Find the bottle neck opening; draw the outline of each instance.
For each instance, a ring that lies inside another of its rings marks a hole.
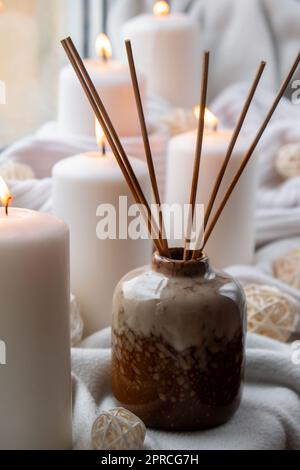
[[[152,266],[154,270],[173,276],[198,276],[207,274],[210,270],[209,260],[205,254],[201,253],[197,259],[191,259],[187,261],[183,261],[183,255],[184,251],[183,248],[170,248],[170,258],[162,256],[157,252],[153,254]]]

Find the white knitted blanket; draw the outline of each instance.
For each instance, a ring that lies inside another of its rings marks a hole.
[[[263,450],[288,449],[300,449],[300,363],[294,364],[300,357],[300,353],[295,352],[290,346],[255,335],[248,335],[247,348],[246,383],[241,407],[236,414],[227,424],[211,430],[191,433],[172,433],[148,430],[145,448],[156,450],[170,450],[259,449]],[[72,350],[73,390],[73,428],[75,449],[91,449],[90,433],[93,422],[101,411],[111,409],[116,405],[111,392],[111,371],[110,328],[91,337],[82,343],[81,348]]]

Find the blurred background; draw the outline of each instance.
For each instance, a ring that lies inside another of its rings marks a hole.
[[[90,39],[95,38],[98,32],[103,29],[106,15],[105,6],[107,2],[99,0],[37,0],[0,0],[0,80],[6,83],[6,106],[0,106],[0,149],[16,139],[32,131],[42,123],[55,117],[57,96],[58,74],[64,58],[59,41],[64,36],[69,34],[73,36],[81,51],[88,55]]]
[[[130,17],[152,8],[153,0],[0,0],[0,80],[6,84],[6,106],[0,105],[0,150],[15,140],[33,131],[46,121],[55,119],[56,113],[58,73],[61,66],[66,60],[60,46],[59,40],[64,36],[71,34],[80,51],[85,57],[94,55],[95,38],[100,31],[105,31],[110,35],[116,56],[122,56],[122,46],[119,33],[121,24]],[[175,10],[185,11],[194,16],[200,24],[202,37],[199,47],[199,55],[204,48],[209,48],[212,53],[212,68],[214,72],[210,85],[210,98],[214,98],[224,87],[235,81],[248,80],[260,59],[268,59],[265,85],[271,90],[275,89],[299,48],[300,42],[300,0],[170,0],[171,7]]]

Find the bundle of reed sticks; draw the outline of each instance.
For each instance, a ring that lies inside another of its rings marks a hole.
[[[182,258],[186,261],[200,258],[213,231],[230,197],[241,177],[280,101],[284,94],[300,62],[300,51],[281,86],[261,126],[244,156],[241,164],[214,214],[212,215],[218,193],[220,188],[229,162],[266,64],[265,62],[261,62],[256,73],[235,128],[222,165],[218,174],[205,212],[202,230],[203,236],[200,242],[200,248],[189,249],[191,228],[193,224],[201,162],[201,158],[205,124],[205,115],[209,69],[209,52],[205,52],[203,59],[200,100],[200,114],[198,124],[194,166],[192,178],[190,200],[190,208],[191,212],[185,238]],[[129,159],[123,147],[102,101],[71,38],[62,39],[62,44],[95,114],[128,185],[136,203],[141,207],[146,221],[149,233],[152,238],[156,248],[161,255],[170,258],[173,252],[170,251],[166,237],[161,202],[145,118],[133,55],[130,41],[125,41],[126,49],[138,114],[152,189],[156,204],[159,209],[159,219],[158,224],[154,219],[148,202],[137,179]]]

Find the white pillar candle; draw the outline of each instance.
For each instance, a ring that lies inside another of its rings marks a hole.
[[[85,65],[102,100],[120,137],[129,136],[134,136],[140,134],[140,128],[131,79],[128,66],[117,61],[111,60],[110,55],[111,55],[110,44],[104,35],[100,35],[96,44],[97,50],[99,55],[99,59],[89,59],[84,61]],[[58,113],[58,121],[61,132],[90,136],[94,136],[94,131],[95,127],[94,120],[95,119],[93,111],[83,91],[80,83],[72,67],[69,64],[60,71],[59,86]],[[139,83],[143,97],[145,86],[145,81],[139,76]]]
[[[113,292],[116,285],[123,275],[132,269],[150,262],[152,244],[150,240],[118,239],[118,233],[115,239],[100,240],[96,233],[97,225],[101,219],[97,214],[97,209],[100,204],[110,204],[115,208],[118,219],[119,196],[128,196],[128,207],[134,202],[126,183],[113,154],[109,152],[104,156],[97,152],[78,155],[62,161],[55,165],[53,172],[53,199],[54,213],[63,219],[69,225],[71,244],[71,289],[80,303],[85,325],[85,336],[111,324],[111,313]],[[131,158],[130,161],[147,198],[149,199],[150,188],[147,168],[144,162]]]
[[[156,13],[139,15],[125,23],[122,30],[123,38],[130,39],[132,43],[136,66],[147,79],[149,91],[168,100],[172,105],[188,108],[194,105],[199,99],[200,57],[199,47],[200,35],[198,25],[192,17],[179,13],[168,13],[161,11]]]
[[[23,209],[10,208],[6,217],[3,207],[0,214],[0,339],[6,345],[6,364],[0,366],[0,449],[47,449],[72,449],[71,424],[71,386],[70,353],[69,310],[70,301],[69,288],[69,235],[67,225],[52,216]]]
[[[232,194],[222,215],[218,222],[205,250],[214,267],[221,269],[227,266],[235,264],[251,264],[253,260],[255,239],[255,223],[254,219],[256,180],[256,168],[255,157],[253,157],[237,186]],[[169,144],[167,162],[166,203],[171,204],[177,203],[182,204],[189,204],[197,135],[196,130],[172,138]],[[232,130],[217,130],[215,131],[206,131],[204,137],[197,197],[197,203],[204,204],[204,211],[206,208],[218,174],[225,157],[232,134]],[[247,140],[241,136],[236,145],[226,172],[210,220],[218,207],[228,187],[240,165],[247,148]]]

